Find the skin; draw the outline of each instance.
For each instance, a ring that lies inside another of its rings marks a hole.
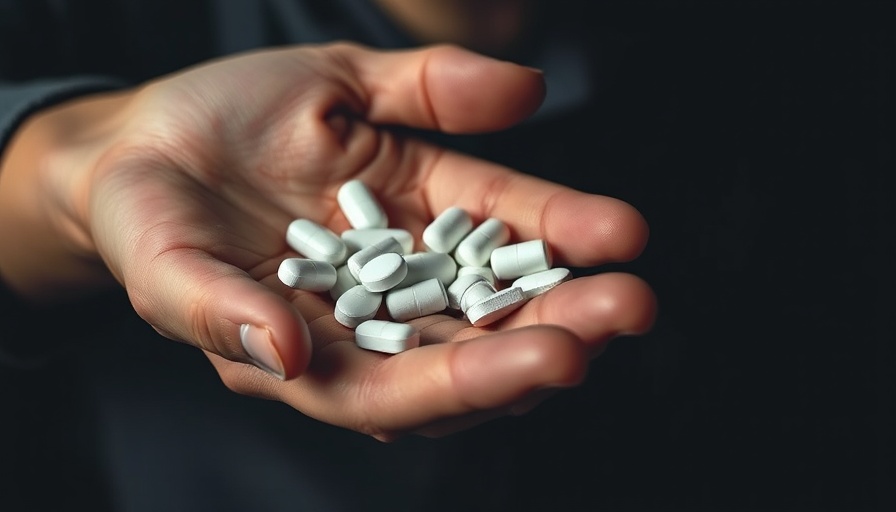
[[[510,51],[536,18],[537,1],[533,0],[375,0],[382,11],[418,41],[426,44],[451,43],[489,55],[503,55]]]
[[[410,433],[438,437],[504,415],[525,413],[557,390],[581,384],[590,363],[614,337],[645,333],[653,323],[657,303],[651,288],[637,276],[607,273],[571,280],[534,299],[503,321],[480,329],[446,314],[411,321],[420,329],[424,346],[392,356],[356,348],[352,331],[336,323],[329,295],[293,290],[281,284],[275,274],[282,258],[296,256],[285,243],[286,226],[297,217],[309,218],[339,232],[349,227],[335,200],[339,185],[350,179],[362,179],[382,202],[392,226],[408,229],[418,237],[436,215],[453,204],[468,210],[477,222],[494,216],[507,222],[515,240],[543,238],[552,246],[557,266],[589,266],[637,258],[647,242],[648,228],[641,214],[621,200],[571,189],[396,134],[389,126],[408,126],[454,133],[479,133],[507,128],[534,112],[545,95],[543,77],[535,70],[484,57],[447,44],[406,51],[379,52],[349,43],[256,51],[209,62],[128,90],[82,97],[38,113],[21,126],[0,162],[0,239],[17,241],[0,245],[0,269],[6,282],[25,299],[40,304],[76,299],[111,286],[124,286],[137,313],[164,336],[203,349],[227,387],[238,393],[281,401],[312,417],[387,441]],[[243,349],[238,331],[245,322],[266,332],[282,366],[283,380],[260,368]]]

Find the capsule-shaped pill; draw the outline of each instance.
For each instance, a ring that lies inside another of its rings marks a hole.
[[[351,226],[356,229],[379,228],[386,228],[388,220],[384,211],[368,187],[361,180],[349,180],[340,187],[337,193],[337,203]]]
[[[505,245],[510,240],[510,230],[503,222],[496,218],[489,218],[480,224],[463,238],[456,247],[454,254],[456,261],[462,266],[471,266],[476,267],[486,265],[489,261],[491,253],[495,248]]]
[[[529,299],[546,292],[560,284],[571,279],[571,273],[569,269],[557,267],[516,278],[511,286],[520,288],[523,292],[526,298]]]
[[[542,238],[499,247],[492,251],[490,259],[490,266],[497,279],[502,280],[514,279],[524,275],[533,274],[551,268],[552,262],[552,254],[546,242]]]
[[[328,291],[336,283],[337,273],[333,265],[324,261],[301,258],[286,258],[280,264],[278,270],[278,278],[286,285],[292,288],[316,292]]]
[[[473,226],[471,217],[466,211],[455,206],[445,210],[434,219],[423,231],[422,239],[427,250],[434,252],[451,253],[462,239],[469,233]]]
[[[342,265],[347,255],[347,248],[341,238],[328,228],[308,219],[300,218],[291,222],[288,227],[286,237],[287,244],[293,249],[305,257],[311,259],[323,261],[335,266]]]
[[[346,265],[340,265],[336,270],[336,282],[329,290],[331,298],[335,301],[339,299],[340,296],[353,287],[359,284],[351,273]]]
[[[484,277],[488,282],[494,286],[496,286],[497,281],[493,271],[489,266],[474,267],[466,266],[460,266],[457,271],[457,278],[467,275],[474,274]]]
[[[459,276],[445,289],[449,300],[449,306],[453,309],[460,309],[460,302],[463,295],[470,286],[479,281],[485,281],[484,277],[478,274],[469,274],[465,276]]]
[[[371,228],[367,229],[350,229],[343,231],[340,235],[347,247],[350,255],[368,246],[373,245],[389,237],[395,238],[400,244],[402,248],[402,254],[409,254],[413,252],[414,246],[414,239],[412,234],[408,230],[397,228]]]
[[[419,346],[420,340],[419,331],[411,325],[403,323],[372,319],[361,323],[355,330],[355,341],[359,347],[369,350],[393,354]]]
[[[356,327],[361,323],[374,317],[382,303],[382,293],[368,291],[363,285],[360,284],[353,287],[341,295],[336,302],[334,313],[336,320],[341,324],[352,329]]]
[[[405,288],[390,290],[386,295],[385,303],[389,314],[394,320],[401,322],[437,313],[448,307],[448,300],[446,290],[441,281],[436,278],[432,278]]]
[[[520,307],[527,301],[520,288],[510,287],[499,291],[475,303],[468,307],[465,313],[468,319],[473,325],[478,327],[488,325],[505,317]]]
[[[465,290],[459,301],[459,309],[465,313],[468,311],[471,306],[497,293],[497,289],[485,280],[481,280],[474,283]]]
[[[374,258],[365,264],[359,272],[359,279],[362,285],[370,291],[375,292],[384,292],[394,287],[404,279],[407,274],[408,268],[402,255],[395,253],[385,253]]]
[[[408,272],[403,281],[396,286],[398,288],[406,287],[431,278],[438,278],[446,287],[455,280],[457,269],[457,265],[454,259],[448,253],[426,252],[419,252],[405,255],[404,259],[407,265]]]
[[[350,256],[347,261],[347,265],[350,271],[357,281],[360,282],[359,274],[362,267],[368,262],[379,255],[387,253],[396,253],[401,254],[402,250],[400,243],[394,237],[389,237],[369,246],[364,248]]]

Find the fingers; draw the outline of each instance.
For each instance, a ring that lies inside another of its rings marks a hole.
[[[645,219],[632,205],[614,198],[580,191],[461,154],[445,151],[430,165],[424,192],[429,207],[436,214],[451,206],[458,206],[466,210],[479,222],[489,217],[495,217],[505,222],[511,228],[511,237],[517,241],[544,239],[548,241],[558,261],[571,266],[591,266],[609,262],[629,261],[637,257],[643,250],[648,240],[649,230]]]
[[[332,343],[317,353],[306,374],[296,380],[279,385],[273,380],[247,376],[246,371],[213,355],[209,356],[227,386],[239,393],[278,399],[317,419],[368,434],[382,440],[390,440],[399,435],[429,426],[442,420],[455,419],[469,415],[473,418],[491,418],[493,409],[510,412],[509,406],[542,389],[571,387],[581,383],[586,374],[588,358],[583,345],[569,331],[553,326],[532,326],[516,330],[492,334],[466,341],[425,346],[391,356],[366,351],[349,342]]]
[[[391,356],[359,349],[352,341],[352,333],[336,323],[324,301],[302,293],[293,298],[311,323],[309,329],[314,338],[315,357],[302,377],[281,383],[247,367],[209,355],[226,385],[238,393],[282,401],[318,420],[366,433],[386,442],[411,431],[426,436],[442,436],[505,415],[524,413],[556,390],[579,384],[585,378],[589,360],[600,352],[609,340],[619,335],[643,333],[651,327],[656,313],[656,301],[650,287],[636,276],[620,273],[608,273],[571,280],[535,298],[499,324],[483,329],[472,327],[465,320],[439,315],[415,321],[426,341],[421,347]]]
[[[534,298],[494,327],[504,329],[511,329],[534,324],[552,324],[564,326],[581,339],[593,356],[601,352],[608,341],[618,336],[643,334],[652,328],[657,312],[657,301],[653,291],[646,282],[631,274],[614,272],[578,278],[566,282]]]
[[[542,74],[538,71],[508,62],[493,59],[453,46],[435,46],[423,49],[387,52],[376,51],[353,45],[338,45],[327,50],[352,67],[359,81],[359,96],[367,99],[367,119],[374,124],[394,124],[453,133],[471,133],[503,129],[524,119],[536,111],[544,98],[545,88]]]
[[[588,266],[614,261],[628,261],[638,256],[644,249],[648,236],[647,222],[632,205],[613,198],[584,193],[457,153],[438,151],[424,145],[407,146],[404,160],[413,164],[423,178],[425,199],[433,215],[453,205],[464,207],[481,221],[492,215],[508,223],[519,240],[543,238],[549,241],[559,259],[569,265]],[[544,81],[540,73],[512,63],[494,60],[453,46],[434,46],[420,50],[380,52],[353,45],[337,45],[326,48],[337,61],[346,62],[357,79],[356,92],[366,105],[365,119],[375,124],[395,124],[456,133],[502,129],[526,118],[537,109],[544,96]]]
[[[290,303],[240,270],[196,249],[185,248],[166,251],[153,258],[143,273],[132,273],[130,277],[133,283],[128,289],[136,311],[163,335],[189,343],[234,361],[248,362],[265,370],[282,380],[290,379],[302,373],[307,367],[312,349],[307,324]]]

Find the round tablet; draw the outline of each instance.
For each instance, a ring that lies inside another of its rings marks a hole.
[[[360,284],[353,287],[341,295],[336,302],[335,307],[334,316],[339,323],[347,327],[354,329],[361,323],[374,317],[382,303],[382,293],[368,291],[363,285]]]
[[[449,301],[449,307],[456,309],[461,309],[461,299],[468,288],[478,281],[486,281],[486,278],[479,274],[469,274],[462,276],[458,276],[454,281],[450,283],[446,290]]]
[[[402,255],[395,253],[385,253],[374,258],[365,264],[358,273],[359,280],[369,291],[376,292],[383,292],[392,288],[402,281],[408,273],[408,267]]]

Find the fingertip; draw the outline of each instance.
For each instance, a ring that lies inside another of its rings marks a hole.
[[[633,260],[639,256],[646,247],[649,236],[649,227],[645,218],[633,205],[622,200],[606,196],[578,192],[575,196],[564,198],[564,202],[557,212],[564,218],[577,218],[577,222],[555,222],[558,231],[553,238],[562,242],[557,244],[561,259],[577,266],[584,266],[606,262],[625,262]],[[583,250],[583,241],[588,248]]]
[[[615,227],[618,238],[626,242],[618,244],[619,249],[615,256],[618,261],[624,262],[633,260],[642,254],[648,242],[650,233],[649,226],[646,219],[640,211],[631,204],[621,200],[618,200]]]
[[[426,63],[424,79],[434,117],[440,130],[451,133],[486,131],[506,128],[530,116],[541,106],[546,94],[546,84],[543,73],[537,69],[485,56],[454,45],[440,45],[432,48]]]
[[[311,338],[307,323],[301,315],[288,302],[284,301],[276,312],[272,307],[255,317],[262,316],[258,321],[260,325],[264,325],[269,336],[267,340],[270,359],[264,359],[265,352],[258,354],[251,349],[251,345],[247,346],[247,340],[242,333],[247,330],[244,326],[253,324],[241,324],[241,342],[246,351],[258,366],[282,380],[289,380],[300,376],[308,367],[312,353]],[[277,366],[266,368],[272,359]]]
[[[456,349],[452,366],[452,379],[460,395],[474,408],[488,408],[508,404],[519,400],[535,390],[547,388],[564,388],[576,386],[584,380],[588,369],[588,357],[583,344],[570,332],[557,326],[539,325],[499,333],[462,342]]]
[[[601,292],[590,304],[589,318],[601,319],[605,326],[615,331],[615,335],[639,335],[648,332],[652,327],[655,321],[657,310],[657,299],[654,291],[648,283],[638,276],[623,272],[606,272],[595,277],[600,283]]]
[[[226,329],[221,343],[214,343],[212,351],[230,360],[251,363],[281,380],[290,380],[302,374],[309,365],[312,351],[311,338],[307,323],[295,307],[285,299],[255,280],[240,278],[228,284],[225,295],[222,290],[217,296],[230,298],[216,301],[210,313],[213,317],[225,319]],[[219,338],[212,333],[213,340]]]

